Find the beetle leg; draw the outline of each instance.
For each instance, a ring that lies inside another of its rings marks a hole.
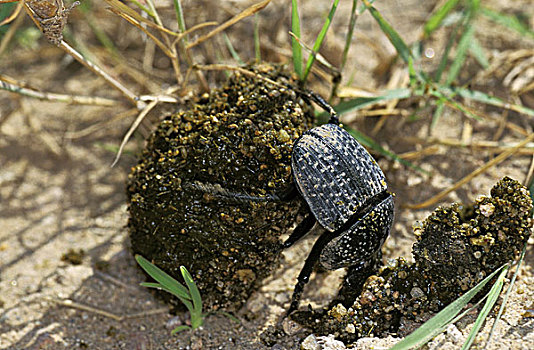
[[[299,303],[301,295],[303,291],[304,287],[308,282],[314,266],[320,258],[321,252],[326,245],[334,238],[339,234],[338,230],[333,232],[326,232],[319,237],[314,244],[307,258],[303,267],[300,272],[298,277],[298,281],[294,289],[290,306],[286,314],[286,318],[289,315],[298,308]]]
[[[288,190],[282,191],[280,195],[274,194],[267,194],[260,196],[250,195],[245,192],[234,192],[225,188],[218,184],[214,184],[197,181],[193,181],[193,182],[181,185],[188,189],[197,190],[201,192],[210,194],[215,197],[223,198],[236,203],[261,202],[270,202],[274,201],[278,202],[283,201],[289,201],[295,198],[298,193],[294,185],[289,186]]]
[[[297,226],[283,244],[283,249],[290,247],[295,243],[301,238],[311,231],[316,222],[315,216],[309,213]]]
[[[368,278],[370,276],[377,273],[382,263],[382,253],[379,249],[371,258],[353,266],[349,266],[346,273],[343,284],[336,297],[331,304],[332,307],[340,303],[346,307],[350,307],[356,298],[356,297],[360,295],[364,284]]]

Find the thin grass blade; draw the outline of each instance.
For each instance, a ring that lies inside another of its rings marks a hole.
[[[188,288],[193,302],[197,311],[201,311],[202,309],[202,302],[200,293],[198,288],[195,283],[190,274],[184,266],[180,266],[180,270]]]
[[[143,11],[153,18],[155,18],[155,14],[151,10],[140,3],[139,1],[135,0],[127,0],[130,2],[134,4],[138,7]]]
[[[509,103],[480,91],[463,88],[459,88],[451,87],[452,88],[441,87],[440,90],[446,93],[454,93],[463,98],[468,99],[495,106],[515,111],[519,113],[523,113],[530,116],[534,116],[534,109],[533,109],[519,105]]]
[[[186,30],[185,20],[184,18],[183,11],[181,3],[181,0],[173,0],[178,26],[180,33],[184,33]]]
[[[360,15],[364,13],[368,8],[369,6],[375,2],[375,0],[368,0],[367,2],[363,2],[363,3],[359,8],[357,12],[358,15]]]
[[[340,71],[343,71],[344,68],[347,60],[348,54],[351,44],[353,36],[354,30],[358,16],[357,11],[357,0],[352,0],[352,5],[351,14],[349,22],[347,36],[345,42],[344,51],[343,49],[341,68],[340,66]]]
[[[220,311],[218,312],[228,318],[234,322],[238,323],[239,324],[242,322],[236,317],[230,313],[225,311]]]
[[[254,16],[254,38],[255,58],[255,63],[258,64],[261,62],[261,50],[259,34],[259,21],[260,19],[258,14],[256,13]]]
[[[489,67],[489,61],[483,47],[481,46],[479,41],[474,37],[473,37],[469,48],[469,52],[477,61],[481,66],[485,69]]]
[[[504,310],[508,299],[517,277],[519,273],[519,269],[523,261],[525,256],[528,243],[525,243],[521,254],[518,260],[516,268],[511,280],[509,286],[505,295],[503,299],[497,315],[488,336],[485,347],[487,349],[491,341],[494,330],[499,321]],[[532,197],[532,191],[531,194]]]
[[[477,334],[480,329],[488,316],[496,302],[502,290],[504,282],[504,279],[508,271],[509,267],[508,264],[501,272],[498,277],[496,281],[488,294],[488,297],[484,306],[478,316],[474,324],[474,325],[461,349],[464,350],[468,350],[474,341]]]
[[[475,114],[470,110],[466,109],[463,105],[453,100],[455,94],[448,95],[440,89],[436,90],[430,90],[430,94],[438,98],[439,99],[438,104],[445,104],[457,109],[463,113],[467,116],[475,120],[480,121],[484,121],[481,117]]]
[[[169,293],[177,297],[186,307],[189,311],[193,310],[193,305],[190,300],[191,298],[186,299],[179,295],[174,291],[169,289],[158,283],[144,282],[140,284],[141,286],[150,288],[159,289]]]
[[[411,89],[407,88],[401,88],[395,89],[388,90],[383,94],[378,96],[372,97],[359,97],[342,102],[333,107],[339,115],[351,112],[377,103],[381,101],[385,101],[397,99],[405,99],[411,97],[413,94]],[[327,116],[327,113],[322,113],[320,116],[322,117]]]
[[[143,282],[139,284],[144,287],[158,289],[163,290],[169,293],[172,293],[172,291],[168,289],[159,283],[151,282]]]
[[[320,32],[315,42],[312,50],[312,54],[308,58],[304,74],[302,81],[305,82],[311,70],[311,68],[315,60],[315,56],[318,52],[326,35],[335,14],[339,1],[340,0],[334,0],[333,4]]]
[[[474,30],[474,26],[470,25],[466,25],[465,30],[459,41],[453,62],[451,63],[445,84],[450,85],[454,81],[455,81],[462,68],[465,61],[470,44],[473,36]]]
[[[425,37],[429,37],[441,24],[445,18],[450,12],[450,11],[454,9],[459,1],[460,0],[449,0],[435,12],[424,25],[424,33]]]
[[[164,289],[172,291],[172,293],[177,295],[177,296],[188,300],[192,300],[186,287],[162,270],[140,255],[136,255],[135,258],[138,263],[143,269],[143,270],[163,286]]]
[[[189,290],[193,304],[192,318],[191,319],[193,329],[194,329],[202,325],[202,301],[199,289],[198,288],[192,278],[190,274],[184,266],[180,266],[180,270],[187,286]],[[194,318],[198,318],[195,320],[194,322]]]
[[[399,156],[392,152],[387,150],[373,140],[369,137],[358,131],[354,129],[349,127],[344,127],[360,144],[381,154],[388,158],[396,161],[419,172],[428,175],[430,173],[408,161],[399,157]]]
[[[378,23],[384,33],[388,38],[395,48],[400,57],[407,63],[409,62],[409,57],[411,56],[411,52],[408,46],[400,36],[394,29],[382,16],[369,2],[368,0],[363,0],[364,3],[368,8],[372,15]]]
[[[173,335],[186,330],[191,330],[191,327],[186,325],[182,325],[175,328],[171,331],[171,335]]]
[[[410,57],[409,60],[408,64],[408,68],[410,83],[410,87],[414,88],[415,87],[416,87],[418,82],[417,77],[417,75],[412,57]]]
[[[439,64],[434,75],[434,81],[438,82],[440,81],[449,61],[449,55],[452,48],[456,42],[460,26],[461,25],[456,25],[453,30],[448,40],[443,53]]]
[[[437,125],[443,113],[445,105],[444,105],[442,100],[438,100],[437,102],[436,100],[436,108],[433,114],[430,126],[430,130],[433,131]]]
[[[297,0],[292,0],[292,7],[291,30],[295,37],[291,39],[292,45],[292,54],[293,64],[295,72],[299,78],[303,78],[302,65],[302,49],[299,42],[296,38],[300,39],[301,37],[301,28],[299,16],[298,11],[298,5]]]
[[[527,25],[521,22],[516,16],[504,14],[486,7],[481,7],[481,14],[487,17],[494,22],[505,27],[515,31],[524,36],[534,38],[534,31],[530,30]]]
[[[238,62],[240,65],[244,65],[244,62],[239,55],[233,46],[227,34],[225,32],[223,36],[227,47],[230,53],[234,60]]]
[[[440,333],[471,300],[489,281],[507,265],[503,265],[488,276],[473,288],[457,299],[429,320],[416,330],[391,348],[391,350],[404,350],[417,348],[423,345]]]

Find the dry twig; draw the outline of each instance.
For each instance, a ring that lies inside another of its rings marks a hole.
[[[456,183],[452,186],[442,191],[436,195],[425,201],[421,203],[417,204],[405,204],[404,207],[411,209],[421,209],[433,205],[451,192],[459,188],[468,182],[475,177],[483,173],[492,167],[500,163],[518,151],[518,150],[534,140],[534,133],[531,133],[528,137],[514,147],[507,150],[503,152],[498,156],[489,161],[485,164],[469,174]]]

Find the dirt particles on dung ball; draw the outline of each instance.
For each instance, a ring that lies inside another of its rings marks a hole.
[[[502,265],[514,259],[519,253],[531,234],[532,220],[532,202],[527,189],[511,178],[505,177],[492,188],[490,197],[481,197],[474,204],[467,206],[456,203],[448,207],[439,207],[421,223],[414,224],[414,231],[417,241],[413,247],[414,263],[407,262],[404,258],[398,258],[381,269],[378,275],[370,277],[366,282],[361,293],[348,308],[340,304],[333,306],[317,325],[315,332],[323,334],[333,334],[346,341],[351,342],[363,336],[373,335],[381,337],[397,330],[402,318],[418,322],[424,321],[429,313],[437,312],[471,288]]]
[[[296,222],[300,212],[304,210],[301,200],[297,198],[283,199],[291,196],[292,182],[290,161],[293,143],[313,124],[313,109],[290,86],[297,82],[279,68],[261,66],[254,68],[256,77],[235,73],[224,86],[200,97],[191,108],[165,118],[149,139],[138,164],[132,169],[127,188],[130,218],[128,223],[133,253],[142,255],[176,278],[180,276],[179,266],[183,264],[190,272],[199,287],[206,310],[224,309],[234,310],[242,305],[258,284],[276,268],[282,248],[281,238]],[[276,86],[257,76],[266,77],[280,83]],[[178,306],[178,301],[170,301]]]

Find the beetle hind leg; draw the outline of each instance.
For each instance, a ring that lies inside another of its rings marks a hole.
[[[382,260],[382,253],[380,249],[369,259],[358,264],[348,267],[342,286],[337,295],[330,305],[333,307],[339,303],[343,304],[346,308],[350,307],[361,293],[364,284],[369,276],[376,274],[381,266],[383,265]]]

